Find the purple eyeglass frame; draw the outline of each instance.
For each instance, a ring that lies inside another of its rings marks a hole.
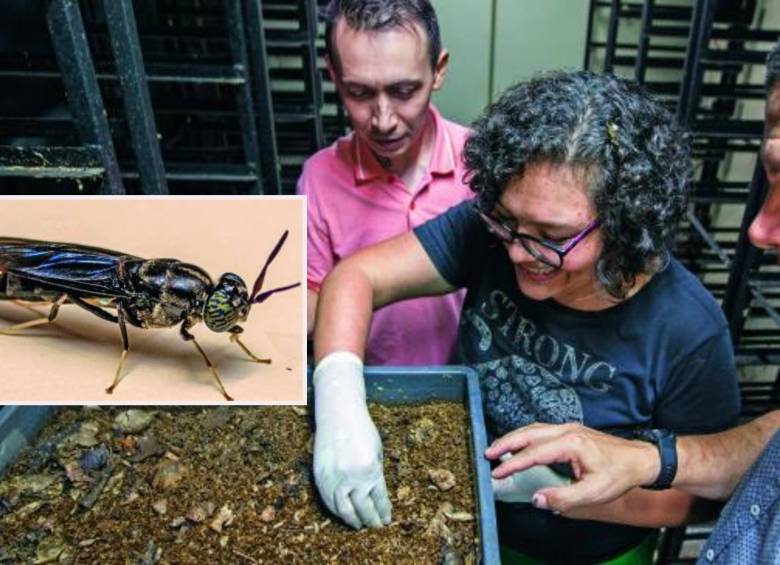
[[[516,240],[520,242],[524,249],[537,259],[550,266],[556,268],[561,268],[563,264],[564,258],[576,245],[601,225],[602,221],[597,218],[592,221],[581,231],[577,234],[573,236],[563,245],[559,245],[553,242],[527,234],[515,231],[493,215],[478,208],[475,208],[478,214],[486,224],[490,227],[492,223],[500,227],[508,233],[509,239],[498,237],[504,242],[510,244]],[[558,265],[551,264],[545,257],[537,254],[533,248],[526,245],[528,240],[535,242],[556,253],[560,260]]]

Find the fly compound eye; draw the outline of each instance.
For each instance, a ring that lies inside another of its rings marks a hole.
[[[206,305],[204,313],[204,320],[209,329],[215,332],[223,332],[228,330],[235,324],[239,317],[238,312],[229,293],[224,290],[215,290],[208,299]]]

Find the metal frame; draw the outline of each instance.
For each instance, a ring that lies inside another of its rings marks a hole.
[[[731,266],[730,273],[723,302],[723,309],[728,321],[733,341],[737,345],[741,339],[746,319],[745,314],[745,307],[750,300],[751,294],[749,286],[751,274],[757,266],[761,256],[761,251],[753,246],[748,239],[748,229],[759,210],[767,192],[767,179],[761,161],[757,160],[755,167],[748,198],[742,220],[739,236]]]
[[[225,5],[225,11],[229,37],[230,49],[235,68],[243,77],[241,84],[237,86],[236,101],[242,126],[241,131],[242,144],[245,160],[250,169],[257,177],[250,192],[256,194],[263,194],[262,168],[260,160],[260,147],[251,86],[250,71],[250,63],[247,44],[246,26],[244,25],[243,8],[240,0],[226,0]]]
[[[74,0],[48,0],[46,17],[59,66],[62,72],[69,108],[74,118],[79,137],[85,144],[96,147],[104,170],[103,182],[101,191],[105,194],[125,194],[121,179],[113,143],[89,48],[78,2]]]
[[[619,30],[620,9],[621,7],[620,0],[610,0],[610,15],[608,25],[606,44],[606,52],[604,62],[604,72],[610,74],[614,72],[614,61],[617,42],[617,38]]]
[[[310,94],[311,100],[311,109],[313,116],[313,131],[316,148],[322,148],[325,144],[321,111],[323,99],[321,80],[318,65],[318,60],[316,43],[317,37],[317,5],[316,0],[302,0],[301,6],[303,27],[306,34],[306,42],[304,50],[304,73],[306,89]]]
[[[132,3],[130,0],[103,0],[103,4],[113,53],[122,90],[124,105],[136,160],[136,166],[144,193],[149,194],[167,194],[168,190],[155,121],[147,81]]]
[[[266,35],[269,57],[275,64],[269,69],[277,135],[277,146],[281,164],[280,172],[282,192],[291,194],[294,190],[302,161],[326,144],[325,125],[322,112],[325,98],[322,86],[323,74],[320,69],[320,54],[318,49],[317,0],[274,0],[263,3],[263,11],[269,24]]]
[[[260,146],[260,160],[262,164],[263,183],[267,192],[275,194],[282,194],[280,175],[280,169],[269,73],[266,54],[267,50],[261,2],[254,0],[243,0],[243,4],[246,27],[247,44],[250,55],[249,60],[253,85],[256,114],[259,122],[258,129],[261,141]]]
[[[123,178],[146,194],[166,194],[171,190],[170,183],[177,183],[178,192],[189,192],[188,183],[201,183],[207,192],[221,192],[223,184],[233,185],[232,191],[250,194],[280,193],[279,165],[261,3],[257,0],[227,0],[222,3],[224,21],[208,6],[195,5],[191,13],[173,12],[172,36],[157,24],[159,18],[170,18],[170,3],[135,4],[130,0],[93,0],[80,9],[78,0],[47,0],[47,19],[57,64],[52,68],[45,55],[1,70],[2,77],[29,81],[59,79],[64,85],[73,123],[82,145],[54,153],[49,146],[36,153],[19,147],[0,147],[0,176],[18,177],[32,176],[88,178],[78,167],[80,163],[89,163],[89,175],[95,174],[93,151],[104,169],[97,174],[103,178],[102,194],[123,194],[126,190]],[[10,125],[15,130],[27,122],[34,137],[36,129],[49,129],[45,118],[25,117]],[[198,159],[195,149],[220,143],[205,161]],[[218,97],[219,105],[197,107],[200,94]],[[170,103],[177,90],[183,96],[181,109]],[[180,133],[175,121],[187,119],[187,130]],[[185,51],[191,45],[202,45],[203,53]],[[151,60],[146,60],[145,49],[157,49]],[[40,160],[39,155],[56,156],[56,161]],[[57,191],[57,185],[46,185],[51,192]],[[199,40],[200,29],[204,29],[204,39]]]
[[[679,122],[690,127],[700,94],[702,71],[702,56],[709,42],[713,19],[712,3],[708,0],[696,0],[694,8],[690,34],[690,40],[684,68],[685,79],[683,82],[678,101],[677,114]]]

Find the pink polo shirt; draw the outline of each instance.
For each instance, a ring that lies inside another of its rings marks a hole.
[[[308,288],[318,293],[324,277],[340,260],[363,248],[412,229],[474,195],[462,180],[465,170],[460,157],[469,129],[446,120],[431,106],[435,129],[435,141],[429,166],[418,186],[409,191],[401,180],[383,169],[368,148],[351,133],[306,160],[296,191],[308,196]],[[390,305],[374,313],[364,361],[370,365],[440,365],[451,361],[463,298],[463,290],[446,296],[408,300]]]

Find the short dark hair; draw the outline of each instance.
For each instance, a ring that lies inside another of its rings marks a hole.
[[[385,30],[401,27],[408,27],[416,23],[420,24],[427,36],[431,67],[435,69],[442,48],[440,32],[435,10],[428,0],[331,0],[321,12],[321,18],[326,22],[325,37],[326,52],[335,66],[339,65],[338,56],[332,38],[333,29],[338,19],[343,17],[350,28],[357,30]]]
[[[766,85],[767,91],[771,90],[776,83],[780,80],[780,40],[774,46],[768,55],[766,67]]]
[[[473,134],[466,142],[464,153],[468,179],[483,208],[492,209],[510,182],[522,176],[529,166],[544,163],[568,166],[585,174],[589,196],[596,207],[604,243],[596,268],[598,278],[610,295],[622,300],[635,283],[638,275],[655,273],[667,263],[677,226],[685,213],[691,165],[688,135],[679,127],[670,112],[649,97],[639,85],[613,76],[581,72],[551,72],[512,87],[473,124]]]

